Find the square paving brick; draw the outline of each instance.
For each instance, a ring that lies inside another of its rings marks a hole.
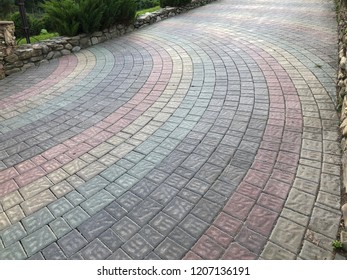
[[[73,208],[73,205],[65,198],[63,197],[48,205],[48,207],[51,212],[55,217],[59,217],[61,216]]]
[[[116,165],[113,165],[109,167],[100,174],[102,177],[106,179],[110,182],[112,182],[119,178],[122,175],[128,170],[120,166]]]
[[[153,250],[153,247],[143,238],[138,234],[136,234],[130,239],[122,246],[122,249],[127,253],[134,259],[138,260],[142,259],[147,255]]]
[[[112,252],[98,239],[97,239],[90,243],[79,252],[83,259],[88,260],[103,260],[110,256]]]
[[[88,198],[90,197],[102,189],[106,187],[109,183],[108,181],[103,178],[99,176],[97,176],[95,177],[84,184],[78,187],[76,190],[86,198]]]
[[[79,226],[78,229],[83,236],[89,241],[93,240],[97,237],[102,233],[115,224],[116,220],[109,214],[105,211],[103,210],[98,213],[90,218]]]
[[[127,217],[124,217],[113,226],[112,229],[123,241],[127,241],[128,240],[137,232],[141,229],[139,226]]]
[[[119,249],[109,257],[108,256],[108,260],[131,260],[132,258],[126,253],[121,249]]]
[[[3,260],[23,260],[27,258],[26,252],[24,250],[20,242],[16,242],[16,243],[2,250],[0,250],[0,259]]]
[[[69,257],[73,255],[81,249],[86,245],[87,245],[87,242],[83,237],[77,230],[74,230],[69,233],[60,239],[57,242],[59,246],[63,251],[66,256]]]
[[[197,239],[193,237],[186,232],[181,229],[182,228],[176,227],[169,235],[168,237],[172,240],[174,241],[181,246],[187,249],[188,250],[195,244],[196,240]]]
[[[182,220],[191,210],[194,206],[193,204],[188,201],[183,199],[179,197],[175,197],[164,209],[163,211],[168,215],[173,218],[179,221],[180,220]]]
[[[78,207],[75,208],[63,215],[63,217],[71,227],[72,228],[76,228],[90,217],[82,208],[78,206]]]
[[[48,260],[63,260],[67,258],[61,249],[56,243],[53,243],[41,251],[45,259]]]
[[[265,247],[261,255],[261,258],[265,260],[294,260],[296,259],[296,255],[288,251],[277,245],[270,242],[268,242]]]
[[[22,224],[23,224],[28,233],[30,233],[36,230],[37,230],[43,226],[46,225],[53,220],[54,220],[54,217],[50,211],[46,207],[41,209],[33,214],[27,217],[22,220]]]
[[[241,246],[237,243],[232,243],[225,253],[221,258],[223,260],[253,260],[257,258],[257,256],[253,253],[251,252],[247,249]]]
[[[21,240],[21,244],[22,243],[24,248],[28,255],[29,256],[33,255],[53,242],[57,239],[56,237],[48,226],[45,226],[40,229],[32,233],[26,237]]]
[[[18,191],[14,191],[5,196],[0,198],[0,205],[2,205],[3,210],[6,210],[14,206],[19,204],[24,200],[20,193]]]
[[[105,211],[106,211],[117,220],[119,220],[124,217],[127,213],[127,211],[116,202],[115,201],[108,205],[109,206],[105,207]]]
[[[190,235],[196,238],[200,237],[205,231],[208,227],[209,225],[205,222],[201,220],[193,215],[189,214],[179,225],[179,227],[185,231]]]
[[[147,223],[157,214],[161,211],[162,207],[162,205],[161,205],[155,201],[147,197],[144,201],[135,206],[134,207],[129,213],[128,217],[130,218],[139,225],[143,226]]]
[[[192,251],[204,259],[210,259],[208,260],[218,259],[222,256],[225,250],[225,249],[220,246],[207,236],[204,235],[194,246],[192,249]]]
[[[50,189],[57,198],[60,198],[66,194],[67,194],[74,190],[74,189],[67,181],[63,181],[51,187]]]
[[[171,239],[170,238],[166,238],[154,251],[161,259],[170,260],[179,260],[183,258],[187,251],[188,250],[181,246]]]
[[[157,202],[162,205],[164,205],[172,199],[178,192],[178,190],[166,184],[162,184],[151,193],[150,198],[151,198]]]
[[[106,245],[112,252],[116,251],[117,249],[121,247],[124,242],[120,239],[112,229],[109,229],[104,232],[98,237],[102,243]]]
[[[78,192],[74,190],[75,191],[73,191],[69,193],[65,196],[67,199],[73,206],[77,206],[78,205],[84,201],[85,201],[85,198]]]
[[[3,243],[5,247],[7,247],[12,244],[20,240],[27,235],[27,233],[23,227],[21,223],[17,223],[0,232],[0,235]]]
[[[178,221],[161,212],[152,219],[149,224],[155,229],[159,232],[164,235],[166,235],[177,225]]]
[[[109,204],[114,201],[115,198],[108,192],[104,190],[101,190],[101,191],[89,198],[80,205],[89,215],[93,215],[105,207]]]
[[[20,205],[27,216],[33,213],[46,206],[52,202],[56,200],[56,198],[50,190],[46,190],[31,198],[21,203]]]
[[[139,233],[152,247],[156,247],[165,237],[149,225],[147,225],[143,227]]]
[[[157,184],[145,178],[137,183],[131,190],[133,193],[139,197],[143,198],[143,199],[153,192],[158,186]]]
[[[49,225],[52,230],[57,237],[58,238],[59,238],[63,236],[72,230],[71,228],[64,219],[60,217],[51,222]]]

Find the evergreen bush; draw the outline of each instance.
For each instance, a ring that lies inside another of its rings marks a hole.
[[[175,7],[179,7],[184,6],[192,2],[192,0],[160,0],[160,5],[162,8],[168,6]]]

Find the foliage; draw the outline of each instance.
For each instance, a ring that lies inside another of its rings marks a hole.
[[[105,5],[101,0],[101,2],[93,0],[80,0],[78,4],[79,4],[79,19],[81,26],[81,31],[85,33],[91,33],[100,29],[101,25],[101,21],[103,17],[105,11],[107,7]]]
[[[0,0],[0,19],[7,19],[9,17],[10,13],[14,11],[16,8],[14,4],[14,0]]]
[[[154,7],[141,10],[136,13],[136,16],[138,16],[142,15],[146,13],[151,13],[156,11],[160,9],[160,6],[159,5]]]
[[[115,0],[120,2],[118,18],[117,21],[120,23],[127,23],[134,19],[136,12],[136,4],[135,0]]]
[[[44,19],[30,14],[26,14],[28,23],[30,36],[31,35],[36,35],[40,34],[42,28],[43,30],[45,26]],[[15,26],[15,36],[19,38],[25,37],[25,35],[21,17],[19,12],[16,12],[11,15],[10,19],[14,22]]]
[[[30,38],[30,42],[33,43],[48,39],[56,37],[60,36],[59,35],[58,33],[45,33],[45,32],[38,35],[32,36]],[[16,43],[19,45],[26,44],[26,40],[23,38]]]
[[[47,28],[52,31],[56,31],[62,35],[73,36],[79,33],[91,33],[98,30],[110,27],[118,23],[127,23],[134,19],[136,11],[136,4],[135,0],[102,0],[98,1],[92,0],[47,0],[41,5],[50,20],[49,21],[49,25],[53,28]]]
[[[137,0],[136,3],[136,10],[138,11],[146,9],[155,7],[159,5],[160,3],[160,1],[158,0]]]
[[[78,3],[73,0],[63,0],[59,1],[49,0],[43,3],[42,7],[47,14],[50,20],[51,25],[54,30],[63,35],[72,36],[78,34],[80,26],[80,20],[79,15],[80,11]]]
[[[105,9],[101,22],[101,27],[103,28],[107,28],[116,24],[119,12],[120,5],[121,3],[120,1],[110,0],[103,0],[104,3],[107,8]]]
[[[160,0],[160,6],[163,7],[169,6],[173,7],[177,7],[184,6],[190,3],[191,3],[192,0]]]
[[[343,248],[343,246],[342,242],[338,240],[334,240],[332,243],[333,248],[336,250],[338,250]]]

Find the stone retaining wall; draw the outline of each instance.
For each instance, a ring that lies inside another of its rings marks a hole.
[[[152,13],[148,13],[141,16],[136,19],[135,22],[127,26],[120,24],[108,29],[90,34],[83,34],[73,37],[59,37],[42,41],[38,43],[22,45],[16,47],[12,42],[6,43],[4,55],[0,55],[0,79],[12,74],[55,58],[72,53],[107,40],[121,36],[136,29],[142,28],[148,25],[173,16],[194,8],[216,1],[217,0],[193,0],[192,3],[184,7],[170,7],[164,8]],[[14,29],[13,24],[14,23],[4,22],[0,24],[0,40],[3,41],[2,37],[4,37],[5,31],[2,31],[1,26],[7,26],[7,28],[12,30],[12,38]],[[0,53],[2,47],[0,44]]]
[[[338,9],[338,13],[337,18],[338,22],[339,42],[338,46],[339,56],[339,65],[337,81],[337,93],[338,105],[340,108],[340,129],[342,137],[341,145],[342,151],[342,174],[341,178],[342,182],[342,211],[345,227],[341,232],[340,239],[343,245],[345,251],[347,251],[347,192],[347,58],[346,54],[347,44],[347,9],[346,0],[337,0]]]
[[[5,58],[11,55],[12,55],[13,52],[16,44],[14,34],[14,26],[13,22],[3,21],[4,22],[0,22],[0,79],[3,79],[5,76],[5,70],[4,66],[5,62]]]

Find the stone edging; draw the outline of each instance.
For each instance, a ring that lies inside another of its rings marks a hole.
[[[337,82],[337,94],[338,104],[340,108],[340,119],[341,123],[340,125],[340,129],[342,137],[341,145],[342,153],[342,175],[341,173],[342,181],[342,204],[344,204],[341,209],[342,211],[345,227],[342,231],[340,237],[344,250],[347,251],[347,205],[346,201],[347,195],[347,57],[346,53],[347,45],[347,8],[345,0],[339,0],[337,4],[338,6],[338,15],[337,13],[339,41],[338,43],[339,59],[339,64]]]
[[[16,47],[12,46],[13,50],[7,53],[0,61],[0,71],[2,68],[5,75],[0,75],[0,79],[12,74],[49,61],[49,60],[73,53],[105,41],[111,39],[116,38],[132,31],[171,17],[203,5],[213,2],[218,0],[193,0],[192,4],[182,7],[166,7],[152,13],[147,13],[138,17],[135,22],[129,25],[125,25],[119,24],[111,28],[89,34],[82,34],[72,37],[58,37],[51,39],[42,41],[38,43],[22,45]]]

